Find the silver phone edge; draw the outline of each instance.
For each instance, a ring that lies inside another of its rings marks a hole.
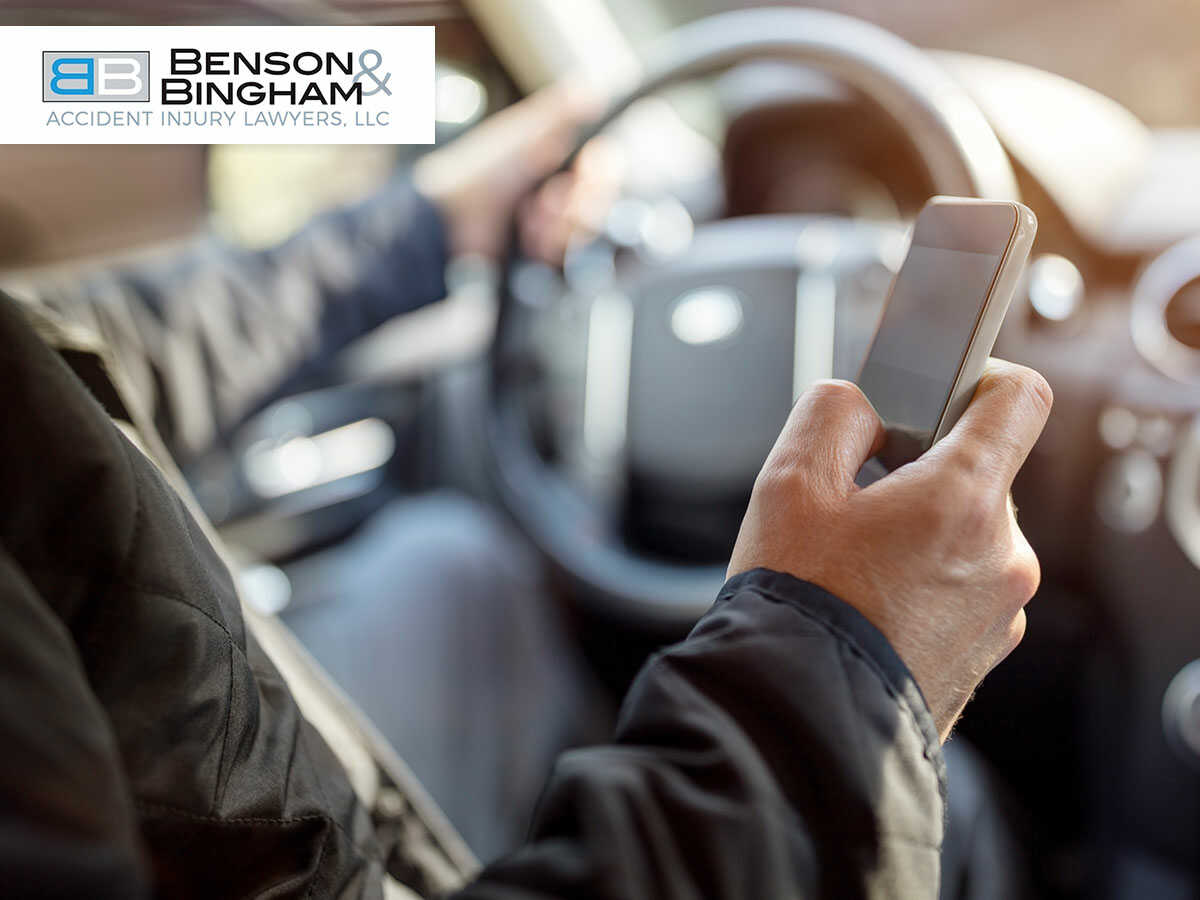
[[[984,369],[993,349],[1030,252],[1037,229],[1036,215],[1029,208],[1016,201],[998,201],[1015,208],[1017,221],[1013,235],[1006,250],[988,297],[987,303],[972,337],[933,438],[934,444],[946,436],[965,411],[973,397]]]

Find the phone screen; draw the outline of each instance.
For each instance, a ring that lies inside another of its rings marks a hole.
[[[888,430],[888,440],[878,458],[890,469],[916,458],[931,446],[943,412],[1016,225],[1016,211],[1009,206],[929,205],[917,219],[909,252],[896,277],[877,332],[858,381]]]

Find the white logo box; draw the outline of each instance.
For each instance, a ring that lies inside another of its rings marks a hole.
[[[391,144],[432,143],[434,136],[434,28],[430,26],[26,27],[0,27],[0,144]]]

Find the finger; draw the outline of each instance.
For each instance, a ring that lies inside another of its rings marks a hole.
[[[571,171],[572,177],[563,216],[564,224],[568,230],[577,230],[593,235],[602,229],[606,216],[617,198],[625,172],[624,152],[611,140],[599,137],[591,140],[583,147]]]
[[[610,137],[602,135],[591,139],[583,146],[573,167],[576,177],[578,192],[587,199],[592,207],[605,212],[619,193],[628,171],[628,161],[625,150],[617,141]]]
[[[588,240],[602,230],[605,217],[617,197],[625,169],[623,152],[612,141],[595,137],[586,144],[571,170],[551,177],[536,194],[536,199],[522,210],[523,248],[528,255],[554,265],[561,265],[567,248],[574,243]]]
[[[419,160],[414,173],[430,194],[442,194],[451,186],[488,178],[494,194],[515,195],[528,188],[531,182],[553,170],[569,149],[576,129],[597,117],[605,106],[602,96],[578,80],[554,83],[491,116],[446,146],[427,154]],[[495,171],[497,159],[506,162],[501,171]]]
[[[606,108],[604,95],[592,80],[584,76],[568,75],[530,95],[530,107],[536,107],[541,115],[564,126],[581,126],[597,120]]]
[[[825,380],[812,385],[797,401],[771,453],[771,462],[802,472],[807,478],[844,497],[853,489],[854,479],[864,463],[883,445],[884,429],[878,415],[857,386],[847,381]]]
[[[1053,402],[1052,391],[1044,378],[1032,369],[1005,361],[990,359],[970,404],[949,435],[925,456],[931,460],[951,458],[1007,490],[1042,432]]]
[[[572,176],[568,173],[561,173],[552,178],[532,197],[528,198],[518,217],[522,228],[523,248],[527,256],[553,264],[561,264],[562,258],[558,235],[560,224],[567,215]]]
[[[559,164],[570,145],[576,130],[599,117],[604,105],[601,96],[581,80],[564,80],[541,89],[524,100],[499,113],[486,123],[496,125],[492,138],[502,138],[512,143],[512,150],[522,150],[523,162],[531,174],[544,174]]]

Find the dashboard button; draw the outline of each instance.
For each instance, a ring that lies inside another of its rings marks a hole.
[[[1097,510],[1103,521],[1115,530],[1128,533],[1138,533],[1150,527],[1157,518],[1163,495],[1163,477],[1159,463],[1151,453],[1139,448],[1110,459],[1102,470],[1097,501]]]
[[[1164,694],[1162,705],[1162,718],[1164,734],[1168,743],[1183,759],[1191,764],[1200,766],[1200,660],[1194,660],[1186,665],[1175,675]]]

